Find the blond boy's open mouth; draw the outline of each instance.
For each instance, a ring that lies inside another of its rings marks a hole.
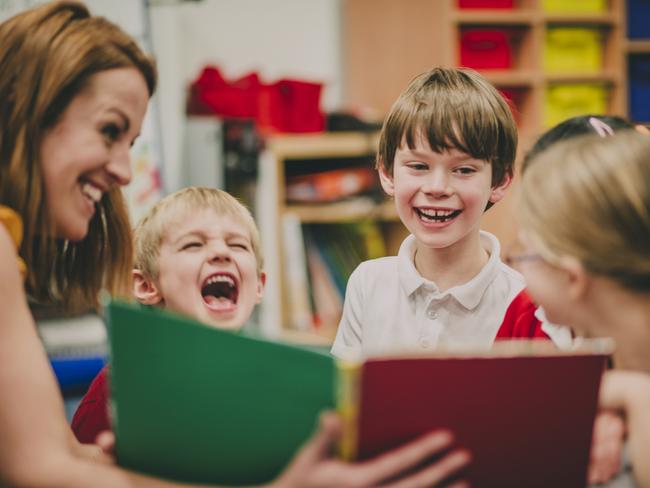
[[[235,308],[238,298],[239,285],[235,276],[229,273],[214,273],[206,278],[201,287],[201,292],[204,302],[209,309],[215,311],[229,311]]]

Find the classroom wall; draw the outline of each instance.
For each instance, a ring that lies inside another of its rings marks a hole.
[[[163,178],[166,191],[172,191],[182,186],[181,169],[182,161],[185,99],[187,86],[206,64],[217,64],[227,78],[236,78],[255,69],[268,82],[284,77],[296,77],[325,83],[321,106],[326,110],[337,108],[341,102],[340,0],[204,0],[197,2],[170,2],[152,3],[149,8],[153,49],[160,69],[159,98],[164,157]]]

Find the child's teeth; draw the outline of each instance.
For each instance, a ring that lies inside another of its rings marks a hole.
[[[220,282],[226,282],[230,284],[232,286],[234,286],[234,282],[232,278],[230,276],[224,275],[215,275],[217,276],[213,276],[208,279],[208,284],[210,284]]]
[[[95,202],[99,202],[102,195],[102,191],[96,187],[86,182],[82,187],[82,193],[89,198]]]

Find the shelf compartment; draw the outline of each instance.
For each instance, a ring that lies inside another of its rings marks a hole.
[[[562,27],[556,26],[546,30],[545,34],[543,64],[545,73],[564,73],[574,71],[588,73],[599,73],[603,67],[603,34],[600,29],[592,27]]]

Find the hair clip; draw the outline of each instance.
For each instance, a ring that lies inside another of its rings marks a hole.
[[[614,133],[613,129],[607,124],[601,120],[591,116],[588,120],[589,123],[600,137],[605,137],[609,135],[613,135]]]

